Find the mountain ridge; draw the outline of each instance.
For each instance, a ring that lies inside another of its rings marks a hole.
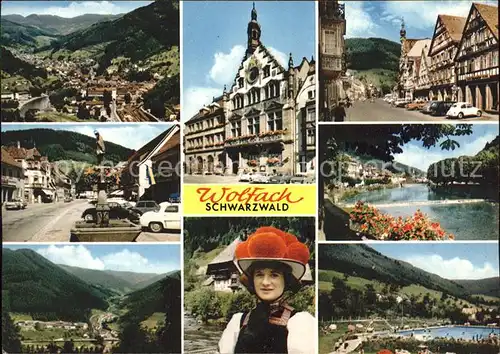
[[[2,146],[16,146],[19,140],[21,147],[28,148],[36,147],[40,154],[48,157],[51,162],[66,160],[82,161],[90,163],[97,163],[97,158],[95,155],[95,138],[76,132],[43,128],[37,128],[33,129],[5,131],[1,133]],[[130,149],[114,143],[107,141],[104,135],[106,150],[106,159],[116,163],[127,160],[135,150]]]
[[[483,294],[487,295],[495,289],[487,289],[475,287],[471,289],[470,284],[474,284],[474,280],[467,281],[467,287],[464,281],[463,282],[443,278],[435,274],[427,272],[410,264],[410,263],[388,257],[366,245],[338,245],[323,245],[319,249],[319,269],[324,270],[333,270],[347,274],[368,279],[376,280],[387,283],[394,283],[403,286],[407,286],[413,284],[420,285],[430,289],[447,293],[454,296],[463,298],[475,294]],[[497,286],[499,278],[496,278]],[[480,293],[475,291],[479,289]]]
[[[85,14],[69,18],[53,15],[47,15],[31,14],[27,16],[23,16],[18,14],[12,14],[10,15],[5,15],[1,16],[2,21],[7,20],[22,25],[27,25],[35,27],[45,31],[53,35],[66,35],[72,32],[80,30],[90,26],[96,23],[113,20],[119,18],[125,14],[110,15],[94,14]]]

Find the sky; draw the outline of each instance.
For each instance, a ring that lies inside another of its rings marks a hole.
[[[114,124],[63,124],[59,123],[53,124],[39,124],[41,123],[31,124],[24,123],[22,124],[2,124],[1,131],[36,129],[42,129],[65,130],[80,133],[95,138],[94,130],[98,130],[104,140],[115,143],[130,149],[137,150],[173,125],[167,123],[161,124],[150,124],[146,123],[136,124],[126,124],[122,123]]]
[[[439,243],[419,242],[421,243],[403,244],[371,244],[370,247],[383,254],[389,257],[408,262],[414,266],[447,279],[480,279],[499,276],[499,264],[498,245],[495,243]]]
[[[471,156],[476,154],[483,149],[487,142],[491,142],[499,133],[498,124],[476,124],[472,126],[473,134],[468,136],[455,137],[451,138],[459,143],[460,147],[450,151],[442,150],[438,143],[433,147],[429,149],[423,147],[421,141],[412,141],[402,147],[403,153],[394,155],[396,161],[419,169],[426,172],[430,164],[448,158],[457,157],[466,155]]]
[[[111,245],[107,244],[93,245],[86,244],[72,245],[3,245],[4,248],[13,249],[29,249],[33,250],[54,263],[84,268],[100,270],[106,270],[127,271],[141,273],[157,273],[155,274],[167,273],[176,270],[180,270],[180,246],[175,244],[165,244],[158,245]]]
[[[189,119],[205,104],[210,103],[213,97],[222,95],[224,83],[230,87],[246,50],[247,38],[247,25],[251,18],[252,2],[248,1],[207,2],[185,1],[183,7],[183,119]],[[291,51],[296,66],[305,57],[310,60],[315,54],[315,1],[255,1],[258,16],[257,20],[262,28],[261,41],[286,68],[288,63],[288,56]]]
[[[1,9],[2,15],[17,14],[27,16],[31,14],[46,15],[54,15],[67,18],[71,18],[85,14],[118,14],[127,13],[139,7],[143,7],[153,2],[151,1],[25,1],[1,0]]]
[[[467,17],[472,3],[472,1],[444,1],[426,0],[424,1],[353,1],[345,2],[346,12],[346,37],[376,37],[385,38],[399,43],[400,39],[399,33],[401,25],[401,19],[403,16],[407,33],[407,38],[423,39],[424,38],[432,38],[438,14],[444,14],[456,16]],[[497,1],[485,0],[476,0],[474,2],[487,3],[495,5]]]

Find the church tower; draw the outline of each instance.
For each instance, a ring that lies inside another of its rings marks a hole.
[[[253,54],[253,53],[260,44],[261,29],[259,24],[257,21],[257,12],[255,8],[255,3],[253,3],[253,8],[251,12],[251,20],[248,24],[247,31],[248,38],[247,47],[247,54],[249,55]]]

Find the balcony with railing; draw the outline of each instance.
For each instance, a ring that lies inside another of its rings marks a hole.
[[[17,186],[20,181],[21,183],[21,179],[16,177],[5,176],[1,176],[1,185],[6,186]]]
[[[275,130],[277,131],[272,131],[261,133],[258,135],[253,134],[244,136],[234,137],[229,138],[225,140],[225,147],[232,146],[239,146],[261,144],[276,143],[280,142],[284,140],[286,130]]]

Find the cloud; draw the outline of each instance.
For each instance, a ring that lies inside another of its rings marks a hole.
[[[190,87],[186,89],[184,89],[183,95],[183,100],[182,109],[181,120],[185,122],[191,118],[205,105],[210,103],[214,97],[220,96],[223,92],[222,88],[210,87]]]
[[[51,245],[46,248],[39,249],[37,252],[44,257],[57,264],[63,264],[71,266],[88,268],[92,269],[103,270],[105,269],[105,265],[103,261],[97,258],[94,258],[89,250],[85,247],[81,245],[75,246],[59,246]]]
[[[375,32],[379,26],[375,22],[368,11],[364,7],[365,2],[357,1],[351,1],[345,2],[346,22],[346,38],[355,37],[364,37],[375,36]]]
[[[91,251],[82,245],[75,246],[69,245],[59,246],[51,245],[46,248],[42,248],[36,251],[44,257],[57,264],[61,264],[78,267],[100,270],[106,270],[127,271],[143,273],[166,273],[176,269],[179,269],[180,265],[166,262],[152,262],[138,252],[132,251],[125,249],[99,257],[92,255]]]
[[[19,14],[25,16],[35,13],[39,15],[54,15],[67,18],[71,18],[85,14],[119,14],[129,12],[131,8],[130,4],[117,2],[105,1],[83,1],[79,2],[70,2],[65,6],[53,6],[41,7],[41,8],[24,5],[16,4],[12,6],[2,6],[2,15],[13,14]],[[146,5],[151,2],[141,2],[141,6]]]
[[[233,80],[237,70],[243,58],[245,52],[245,48],[241,45],[235,45],[228,54],[221,52],[216,52],[214,55],[214,60],[215,62],[209,72],[209,78],[219,85],[229,84]]]
[[[486,143],[490,142],[497,136],[493,132],[476,138],[474,140],[467,143],[460,143],[460,147],[451,151],[443,150],[437,145],[429,150],[421,146],[419,142],[408,144],[403,147],[403,153],[395,155],[395,161],[414,167],[418,168],[426,172],[429,166],[433,163],[437,162],[446,158],[450,158],[464,156],[473,156],[483,149]]]
[[[131,149],[137,150],[143,146],[148,142],[160,134],[169,127],[165,125],[160,125],[144,124],[138,125],[132,124],[134,125],[128,125],[121,127],[113,127],[99,126],[97,129],[104,139],[106,141],[112,142]],[[94,133],[95,127],[89,126],[79,126],[72,129],[72,131],[92,137],[95,137]]]
[[[288,60],[289,56],[286,54],[272,47],[268,47],[268,49],[271,53],[276,59],[283,67],[288,68]]]
[[[445,14],[455,16],[467,17],[472,3],[468,1],[447,1],[405,1],[403,7],[401,2],[395,1],[386,1],[381,3],[382,9],[382,14],[381,21],[389,22],[393,24],[400,24],[400,17],[404,17],[405,24],[409,27],[417,29],[426,30],[430,28],[434,28],[438,14]],[[481,1],[484,3],[494,3],[490,1]],[[409,38],[412,38],[411,33],[408,33]]]
[[[480,279],[498,276],[498,268],[494,268],[492,264],[486,262],[482,265],[474,265],[469,260],[456,257],[451,259],[444,259],[442,256],[434,254],[435,255],[421,255],[411,256],[403,260],[414,266],[431,273],[436,274],[446,279]]]

